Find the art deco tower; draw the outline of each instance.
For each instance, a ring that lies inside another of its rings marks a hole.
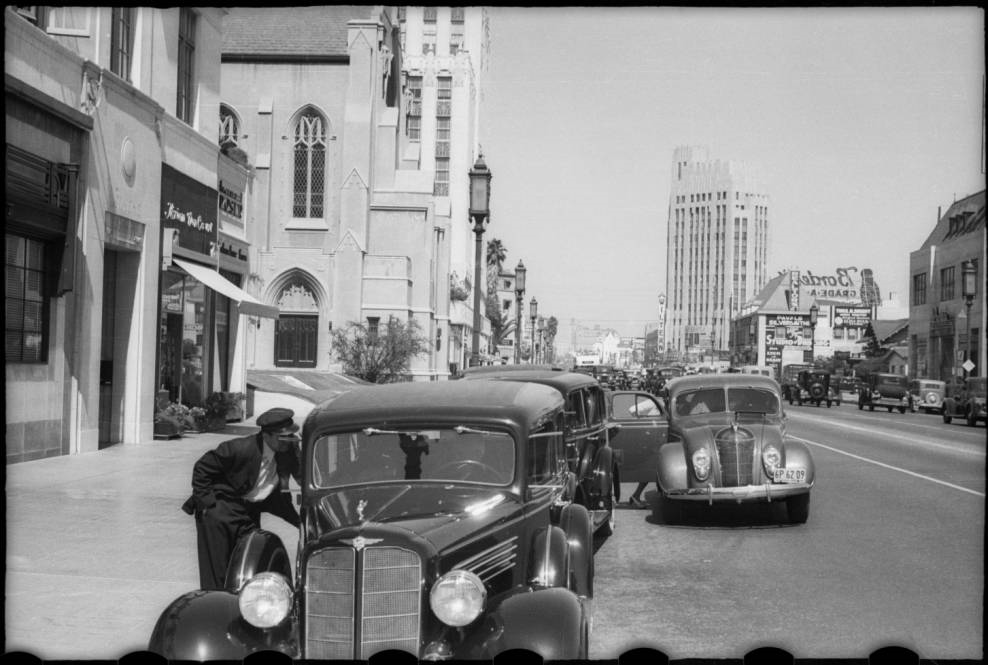
[[[766,283],[769,233],[769,198],[763,185],[749,166],[740,162],[710,161],[706,147],[676,147],[673,159],[667,235],[667,277],[666,348],[683,353],[706,353],[728,350],[730,322],[745,302],[755,296]]]

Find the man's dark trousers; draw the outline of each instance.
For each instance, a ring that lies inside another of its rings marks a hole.
[[[223,589],[230,558],[239,540],[252,531],[260,528],[260,512],[282,513],[273,504],[279,500],[280,490],[276,489],[262,502],[253,503],[246,500],[218,497],[215,505],[204,511],[197,511],[196,518],[198,553],[200,576],[200,587],[205,590]]]

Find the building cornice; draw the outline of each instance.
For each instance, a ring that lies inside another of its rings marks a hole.
[[[41,108],[62,120],[86,131],[92,131],[94,124],[93,118],[61,101],[39,90],[10,74],[5,73],[5,94],[16,96],[33,105]]]

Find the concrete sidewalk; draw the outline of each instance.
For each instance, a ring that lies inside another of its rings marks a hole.
[[[4,652],[25,651],[45,660],[114,659],[145,648],[158,616],[170,602],[183,593],[199,587],[194,520],[179,508],[191,492],[191,470],[197,458],[226,439],[258,431],[252,419],[215,433],[187,434],[181,438],[115,446],[96,452],[57,457],[6,466],[6,580]],[[296,410],[296,422],[302,422],[313,404],[278,394],[258,393],[255,399],[255,416],[272,406],[287,406]],[[294,558],[298,535],[294,527],[276,517],[264,514],[261,526],[280,535]]]

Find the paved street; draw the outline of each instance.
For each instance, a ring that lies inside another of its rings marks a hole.
[[[707,521],[671,527],[656,521],[649,510],[619,509],[617,533],[596,553],[595,616],[590,655],[592,659],[614,658],[634,646],[654,646],[672,657],[738,658],[758,646],[780,646],[800,657],[853,658],[890,644],[909,647],[925,658],[981,658],[984,508],[984,429],[942,424],[936,416],[861,412],[846,404],[839,408],[791,407],[791,434],[813,441],[819,474],[808,523],[800,526],[776,525],[769,514],[739,514],[739,523]],[[144,648],[159,612],[174,598],[198,585],[194,523],[179,507],[189,492],[189,474],[195,458],[224,439],[253,429],[250,422],[228,426],[228,430],[7,466],[6,651],[23,650],[45,659],[113,659]],[[297,542],[292,527],[266,515],[264,526],[278,533],[292,552]],[[622,494],[626,499],[634,485],[625,483]],[[302,416],[307,403],[299,402],[296,414]]]

